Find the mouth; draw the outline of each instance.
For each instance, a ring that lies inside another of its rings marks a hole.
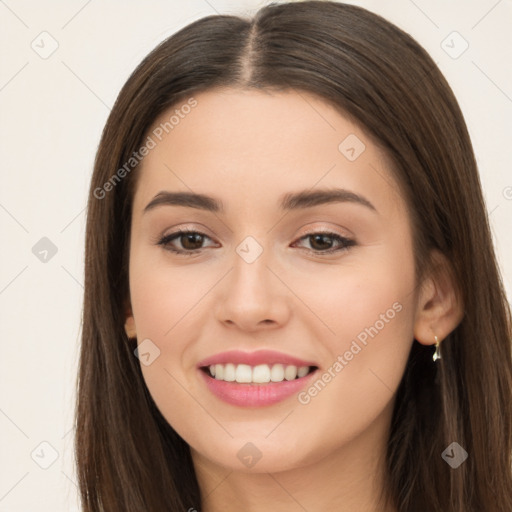
[[[269,406],[285,400],[297,394],[312,382],[319,370],[319,366],[310,361],[305,361],[289,355],[273,351],[260,350],[255,352],[231,351],[216,355],[201,361],[197,367],[199,375],[205,386],[205,392],[209,392],[218,399],[233,406],[246,408],[250,407],[255,408]]]
[[[274,364],[261,364],[254,366],[246,364],[240,364],[228,363],[226,364],[215,364],[200,367],[200,370],[204,372],[207,376],[213,379],[226,382],[235,382],[241,384],[255,384],[262,385],[270,383],[279,383],[287,381],[294,381],[306,377],[319,368],[315,366],[307,366],[285,365],[280,363]]]

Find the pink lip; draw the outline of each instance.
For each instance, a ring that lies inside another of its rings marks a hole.
[[[198,364],[198,368],[205,367],[215,364],[226,364],[230,363],[237,364],[246,364],[251,366],[255,366],[261,364],[274,364],[293,365],[298,367],[303,366],[319,366],[314,362],[301,360],[289,355],[275,351],[267,350],[260,350],[252,352],[246,352],[237,350],[233,350],[214,355],[203,360]]]
[[[212,377],[203,370],[198,370],[207,386],[210,391],[217,397],[227,403],[240,407],[262,407],[271,405],[284,400],[292,395],[296,394],[310,383],[313,377],[317,374],[318,370],[313,371],[304,377],[289,381],[275,382],[271,382],[263,384],[248,384],[218,380]]]

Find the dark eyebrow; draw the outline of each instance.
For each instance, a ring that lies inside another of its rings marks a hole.
[[[303,209],[329,203],[342,202],[350,202],[362,205],[378,213],[372,203],[365,198],[353,192],[343,189],[326,189],[312,191],[308,190],[292,193],[285,194],[282,199],[281,204],[281,209],[286,210],[292,210]],[[160,205],[170,205],[187,207],[199,209],[217,213],[224,211],[222,201],[206,195],[190,192],[178,192],[160,191],[148,204],[144,209],[144,213]]]
[[[334,189],[316,190],[312,191],[308,190],[287,194],[282,199],[281,208],[285,210],[290,210],[308,208],[323,204],[339,202],[350,202],[362,205],[378,213],[377,210],[371,202],[362,196],[348,190],[347,189]]]
[[[223,206],[221,202],[207,195],[189,192],[177,192],[161,191],[152,199],[144,209],[144,213],[160,205],[169,205],[189,207],[214,212],[223,212]]]

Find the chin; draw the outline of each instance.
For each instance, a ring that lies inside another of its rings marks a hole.
[[[310,445],[305,432],[300,432],[294,429],[293,433],[284,431],[278,435],[273,433],[268,437],[264,437],[268,434],[237,436],[228,439],[224,437],[218,441],[210,439],[208,446],[191,443],[192,451],[214,464],[228,469],[232,471],[247,473],[272,473],[292,470],[310,465],[322,459],[330,452],[329,447]]]

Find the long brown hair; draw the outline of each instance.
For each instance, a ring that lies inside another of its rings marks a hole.
[[[121,90],[104,129],[95,162],[88,204],[85,256],[85,288],[76,416],[76,461],[84,512],[128,512],[200,509],[201,497],[188,447],[161,415],[147,389],[134,351],[137,341],[128,339],[123,328],[129,296],[128,271],[130,220],[137,165],[125,166],[143,144],[152,123],[164,111],[202,91],[220,86],[315,93],[355,121],[385,150],[408,203],[414,227],[415,258],[418,282],[430,268],[429,252],[434,248],[447,256],[464,305],[464,318],[442,345],[443,359],[433,366],[431,349],[414,341],[404,376],[397,392],[387,452],[387,494],[399,512],[479,512],[512,510],[512,403],[511,316],[494,251],[474,153],[462,113],[448,83],[429,55],[411,36],[379,16],[360,7],[327,1],[307,1],[298,3],[267,5],[251,19],[226,15],[208,16],[192,23],[162,42],[142,61]],[[440,455],[455,440],[470,456],[458,469],[452,469]]]

